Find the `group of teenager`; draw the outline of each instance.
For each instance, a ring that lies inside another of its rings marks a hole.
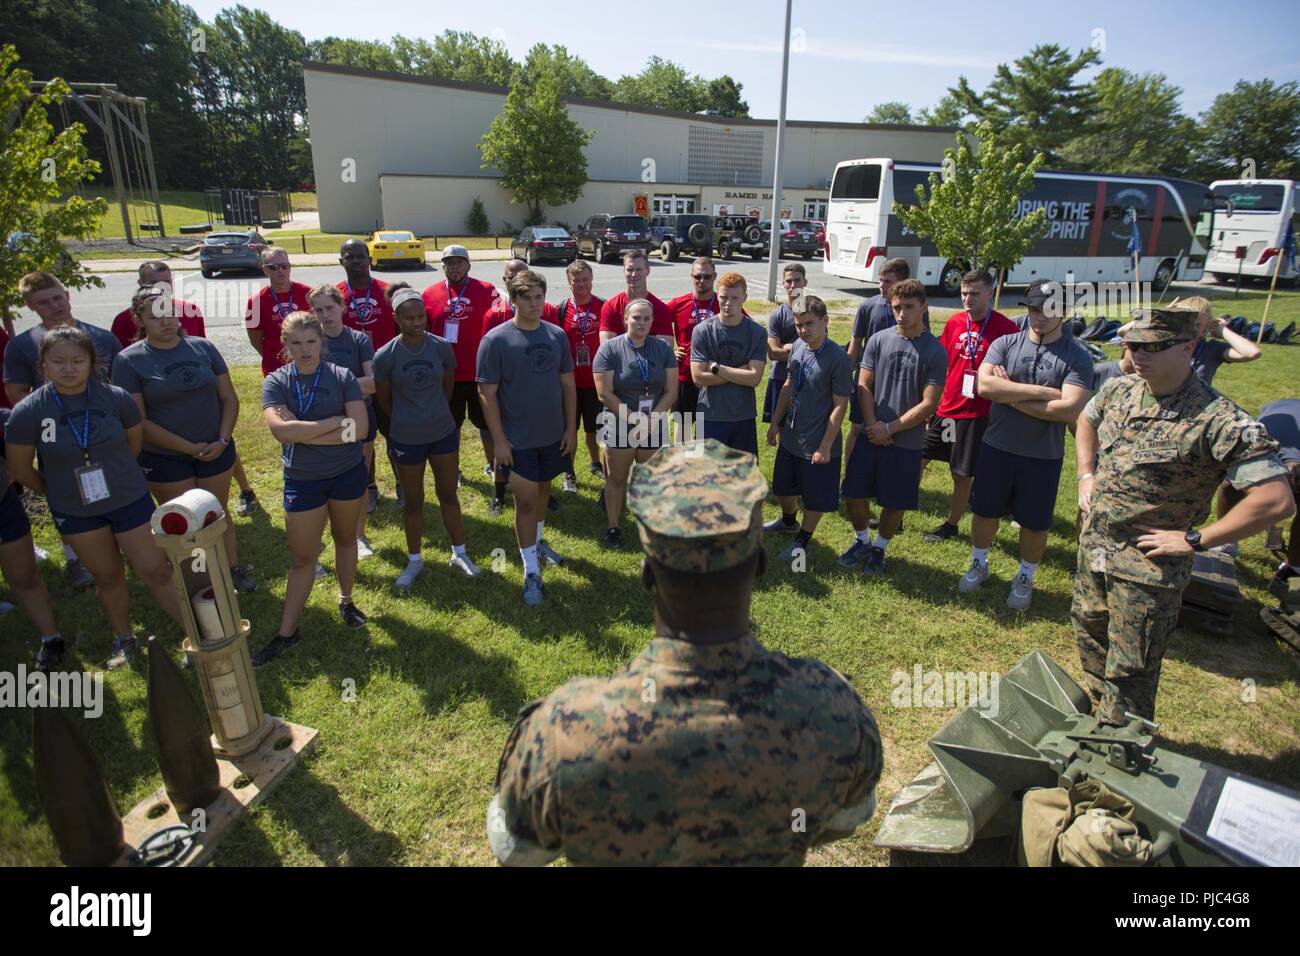
[[[665,303],[648,290],[649,262],[641,251],[623,257],[624,290],[604,302],[592,293],[592,269],[580,259],[565,270],[569,294],[558,307],[547,303],[547,279],[517,259],[505,263],[502,289],[471,276],[468,251],[451,245],[442,254],[443,277],[423,291],[372,277],[365,243],[352,240],[339,250],[344,280],[314,287],[293,281],[287,251],[267,246],[260,259],[269,284],[247,300],[245,322],[249,341],[262,358],[262,420],[282,446],[284,526],[290,561],[281,622],[253,662],[261,667],[298,642],[302,611],[322,567],[317,560],[326,523],[332,535],[340,617],[351,628],[368,622],[351,597],[358,561],[371,555],[365,521],[378,504],[375,443],[382,434],[402,511],[408,558],[394,586],[409,592],[424,571],[424,474],[430,470],[454,570],[473,579],[482,572],[467,551],[460,501],[460,434],[466,417],[478,431],[492,488],[490,514],[501,514],[510,493],[528,606],[544,601],[543,567],[564,562],[543,536],[555,477],[576,494],[575,455],[580,424],[607,523],[603,544],[619,548],[629,472],[667,441],[711,438],[757,456],[759,419],[776,454],[771,484],[783,514],[764,527],[767,534],[793,536],[777,560],[793,559],[844,497],[854,536],[838,564],[879,576],[906,512],[917,508],[925,463],[947,462],[954,482],[949,515],[925,540],[954,538],[969,501],[973,555],[958,590],[973,593],[989,578],[989,547],[1004,516],[1019,524],[1021,560],[1006,603],[1027,609],[1055,507],[1067,428],[1076,421],[1091,392],[1132,358],[1099,367],[1048,303],[1049,287],[1035,282],[1020,302],[1028,311],[1014,322],[992,308],[993,277],[976,270],[961,278],[962,309],[932,334],[924,288],[901,258],[884,263],[879,294],[859,306],[847,347],[830,340],[825,302],[807,293],[804,266],[787,263],[781,276],[786,298],[761,325],[745,314],[746,281],[738,272],[720,276],[708,256],[691,263],[692,290]],[[115,636],[108,666],[125,664],[134,652],[123,558],[170,616],[180,621],[169,568],[146,528],[155,504],[198,486],[227,504],[237,482],[242,515],[257,506],[232,438],[240,408],[222,355],[206,338],[199,308],[171,295],[171,274],[161,261],[141,266],[139,289],[110,332],[75,320],[65,287],[44,272],[24,276],[19,290],[41,323],[10,341],[4,351],[6,397],[14,407],[3,430],[8,469],[0,472],[0,570],[43,637],[37,664],[55,667],[65,650],[37,564],[19,485],[44,494],[68,555],[93,580]],[[1259,355],[1244,341],[1208,342],[1197,374]],[[257,586],[239,562],[233,522],[225,540],[237,591]],[[769,359],[774,364],[761,407],[756,394]],[[1204,300],[1183,302],[1214,321]]]

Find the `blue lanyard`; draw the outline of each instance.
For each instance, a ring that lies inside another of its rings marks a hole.
[[[714,306],[717,302],[717,296],[715,292],[707,307],[701,307],[698,299],[692,298],[692,324],[705,320],[709,317],[714,314]],[[703,312],[703,317],[700,316]]]
[[[268,286],[268,290],[273,298],[274,306],[273,310],[280,319],[285,318],[281,313],[282,304],[274,289]],[[289,312],[294,311],[293,295],[291,290],[287,302]]]
[[[368,318],[371,312],[370,299],[370,291],[373,285],[368,285],[360,295],[348,284],[348,288],[351,298],[351,304],[360,321],[365,322]],[[364,311],[362,310],[361,301],[365,301]]]
[[[824,349],[829,341],[829,336],[818,349],[814,350],[806,349],[807,357],[796,364],[799,373],[794,382],[794,387],[796,392],[802,389],[806,380],[809,368],[815,365],[820,352]]]
[[[650,367],[649,362],[642,354],[642,350],[632,345],[632,350],[634,354],[643,383],[647,391],[649,390],[650,374],[649,375]]]
[[[84,460],[89,464],[89,430],[91,403],[91,384],[88,379],[85,393],[86,403],[81,430],[79,430],[66,409],[59,393],[51,385],[51,391],[78,446],[82,450]]]
[[[971,330],[972,326],[970,310],[967,311],[966,329],[965,356],[969,362],[973,362],[979,352],[979,348],[983,337],[983,330],[991,314],[992,310],[991,308],[980,324],[978,330],[974,345],[971,344]]]
[[[324,362],[319,363],[310,388],[310,397],[304,404],[301,376],[297,371],[295,366],[290,376],[293,383],[299,408],[298,417],[302,420],[315,403],[318,392],[318,387]]]
[[[465,292],[468,286],[468,281],[462,284],[460,292],[454,292],[448,279],[446,283],[448,299],[448,310],[450,318],[459,319],[459,311],[460,303],[466,299]]]

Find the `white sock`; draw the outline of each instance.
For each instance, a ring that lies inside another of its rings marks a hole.
[[[973,560],[983,564],[988,564],[988,548],[984,548],[972,547],[972,556]]]
[[[62,637],[61,632],[56,632],[49,635],[43,635],[41,639],[44,644],[52,641],[61,639]]]
[[[339,594],[339,599],[340,603],[345,604],[351,604],[351,594]]]
[[[878,534],[875,539],[874,546],[883,552],[886,551],[891,539],[890,539]]]
[[[1028,580],[1032,583],[1034,576],[1039,565],[1035,563],[1030,563],[1022,559],[1018,574],[1022,574],[1026,576]]]
[[[422,555],[418,553],[408,555],[408,565],[417,565],[417,566],[422,564]]]
[[[542,541],[544,532],[545,520],[537,522],[536,536],[536,540],[539,544]]]
[[[858,531],[854,531],[857,541],[869,546],[872,544],[872,534],[869,528]]]
[[[466,557],[466,546],[462,544],[463,545],[453,545],[452,548],[453,557]]]
[[[519,549],[524,566],[525,575],[532,574],[540,574],[536,545],[531,547]]]
[[[78,559],[75,552],[68,544],[64,543],[62,546],[63,553],[65,560],[70,561]]]

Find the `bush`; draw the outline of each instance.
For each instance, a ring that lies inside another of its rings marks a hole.
[[[489,232],[490,224],[483,202],[479,196],[475,196],[470,208],[467,218],[466,223],[469,234],[475,236],[483,236]]]
[[[501,224],[501,229],[499,235],[512,236],[517,236],[521,230],[515,227],[511,222],[503,220]]]

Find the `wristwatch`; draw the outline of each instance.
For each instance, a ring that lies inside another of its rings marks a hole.
[[[1192,548],[1196,552],[1202,552],[1206,549],[1201,545],[1201,532],[1198,530],[1193,530],[1186,533],[1185,540]]]
[[[720,363],[715,361],[710,364],[709,369],[709,373],[716,375],[719,373]]]

